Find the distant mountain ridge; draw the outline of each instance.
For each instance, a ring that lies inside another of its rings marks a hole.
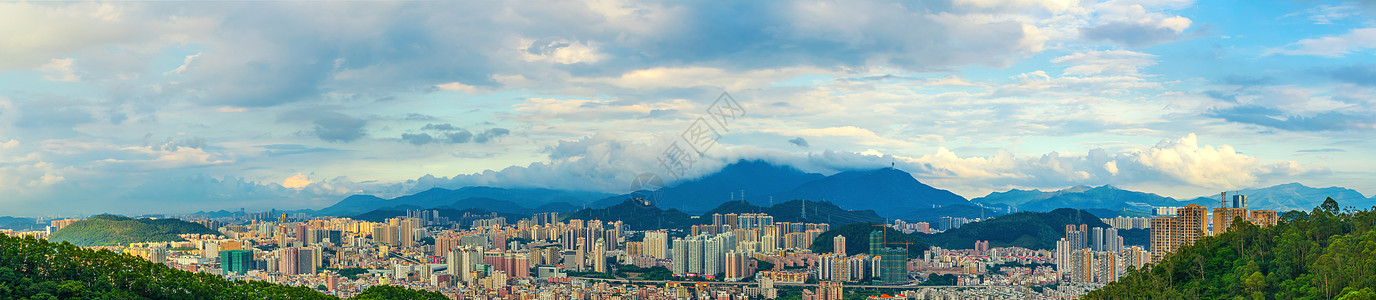
[[[386,199],[370,195],[356,195],[350,196],[329,207],[319,210],[317,214],[338,216],[355,215],[375,210],[405,206],[424,209],[439,208],[451,208],[460,210],[470,208],[479,208],[502,212],[517,213],[542,212],[542,209],[564,209],[612,196],[612,194],[586,191],[570,191],[534,188],[502,188],[479,186],[471,186],[452,190],[441,188],[434,188],[418,193],[390,199]]]
[[[1229,195],[1238,194],[1246,195],[1249,207],[1259,209],[1269,209],[1281,211],[1299,210],[1306,211],[1322,204],[1325,198],[1331,198],[1345,206],[1349,206],[1361,209],[1368,209],[1376,204],[1376,196],[1369,198],[1354,190],[1340,187],[1315,188],[1296,183],[1287,183],[1259,189],[1244,189],[1237,191],[1229,191]],[[1221,201],[1219,195],[1199,197],[1191,201],[1209,203],[1215,206]]]
[[[465,209],[476,208],[505,213],[527,214],[535,212],[569,212],[584,208],[609,208],[632,198],[642,198],[663,209],[675,209],[688,214],[701,214],[728,202],[745,200],[752,205],[764,207],[801,199],[831,203],[843,210],[872,210],[882,218],[929,222],[943,216],[986,218],[1019,211],[1049,211],[1059,208],[1077,208],[1107,216],[1114,215],[1140,216],[1151,214],[1152,207],[1196,205],[1217,206],[1218,196],[1177,199],[1150,193],[1122,189],[1109,185],[1095,187],[1079,186],[1053,191],[1015,189],[968,200],[949,191],[926,185],[907,172],[892,168],[844,171],[829,176],[805,172],[790,166],[773,164],[758,160],[741,160],[703,177],[653,191],[639,191],[618,195],[608,193],[525,188],[467,187],[456,189],[435,188],[411,195],[388,199],[367,195],[354,195],[315,213],[338,216],[356,215],[376,210],[425,209]],[[1249,197],[1249,208],[1286,211],[1316,206],[1314,199],[1333,198],[1355,207],[1369,207],[1376,203],[1376,198],[1367,198],[1353,190],[1339,187],[1317,188],[1292,183],[1263,188],[1240,190]]]
[[[1126,211],[1128,215],[1136,212],[1149,213],[1152,206],[1185,206],[1190,204],[1217,207],[1221,199],[1218,194],[1187,199],[1177,199],[1149,193],[1120,189],[1110,185],[1096,187],[1078,186],[1061,190],[1047,192],[1039,190],[1012,190],[1004,192],[993,192],[986,196],[973,199],[970,201],[992,207],[1012,207],[1018,210],[1029,211],[1048,211],[1060,208],[1073,208],[1091,210],[1098,212],[1111,211]],[[1318,206],[1323,201],[1315,200],[1330,197],[1356,208],[1369,207],[1376,203],[1376,197],[1368,198],[1354,190],[1339,187],[1315,188],[1296,183],[1288,183],[1263,188],[1245,189],[1228,192],[1229,196],[1239,194],[1248,196],[1248,208],[1283,211],[1298,210]]]
[[[750,204],[764,207],[799,199],[828,202],[846,210],[871,210],[883,217],[895,218],[919,209],[961,204],[971,205],[965,198],[948,191],[931,187],[918,181],[909,173],[891,168],[842,172],[829,176],[804,172],[790,166],[781,166],[758,160],[741,160],[707,176],[655,191],[641,191],[620,195],[592,192],[567,191],[544,189],[510,189],[490,187],[466,187],[454,190],[437,188],[410,195],[389,199],[368,195],[354,195],[321,210],[317,214],[341,216],[356,215],[380,209],[417,208],[448,208],[457,209],[478,208],[507,213],[525,213],[549,211],[571,211],[585,204],[591,208],[610,208],[632,198],[647,198],[654,206],[696,214],[706,212],[722,204],[735,200],[749,199]]]

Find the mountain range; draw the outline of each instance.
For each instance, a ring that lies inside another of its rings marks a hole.
[[[1217,207],[1221,199],[1219,195],[1212,195],[1180,200],[1155,194],[1121,189],[1110,185],[1097,187],[1079,186],[1048,192],[1037,190],[1020,190],[1016,189],[1004,192],[995,192],[983,197],[970,200],[986,207],[1011,208],[1022,211],[1047,211],[1066,207],[1082,209],[1093,212],[1101,217],[1108,217],[1107,212],[1116,212],[1112,215],[1128,215],[1139,216],[1151,213],[1151,206],[1185,206],[1190,204]],[[1326,197],[1331,197],[1343,205],[1359,208],[1371,207],[1376,201],[1376,197],[1368,198],[1354,190],[1338,187],[1316,188],[1296,183],[1289,183],[1264,188],[1246,189],[1229,192],[1229,196],[1236,194],[1246,195],[1248,200],[1248,208],[1283,211],[1302,210],[1318,206]]]
[[[760,208],[802,199],[832,204],[844,210],[872,210],[882,218],[929,222],[943,216],[986,218],[1019,211],[1051,211],[1058,208],[1074,208],[1089,211],[1101,217],[1149,215],[1153,206],[1184,206],[1190,204],[1217,206],[1219,196],[1205,196],[1188,199],[1179,199],[1148,193],[1121,189],[1113,186],[1079,186],[1053,191],[1015,189],[969,200],[951,192],[924,184],[907,172],[892,168],[844,171],[828,176],[761,161],[741,160],[707,176],[652,191],[638,191],[625,194],[528,188],[505,188],[474,186],[455,189],[434,188],[416,194],[387,199],[369,195],[355,195],[315,212],[320,215],[349,216],[376,210],[429,209],[482,209],[505,213],[527,214],[537,212],[570,212],[582,208],[610,208],[633,198],[642,198],[659,208],[677,210],[690,216],[705,213],[725,203],[742,201]],[[1367,207],[1376,204],[1376,199],[1368,198],[1353,190],[1339,187],[1317,188],[1292,183],[1269,187],[1236,191],[1249,197],[1249,208],[1286,211],[1316,206],[1324,197],[1332,197],[1346,206]]]
[[[425,209],[446,208],[460,210],[471,208],[480,208],[494,211],[512,213],[525,213],[551,211],[571,211],[595,200],[611,197],[612,194],[596,192],[559,190],[532,188],[501,188],[478,186],[471,186],[452,190],[440,188],[434,188],[415,194],[390,199],[386,199],[370,195],[353,195],[329,207],[319,210],[316,214],[337,216],[354,215],[380,209]]]

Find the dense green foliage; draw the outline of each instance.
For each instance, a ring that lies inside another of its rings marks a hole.
[[[1337,203],[1329,198],[1323,204],[1309,213],[1293,211],[1282,214],[1280,225],[1263,228],[1236,219],[1228,233],[1201,239],[1192,245],[1182,247],[1145,270],[1133,270],[1117,281],[1086,296],[1095,299],[1376,299],[1376,236],[1376,211],[1340,211]]]
[[[976,240],[988,240],[991,247],[1006,247],[1013,246],[1034,249],[1054,249],[1056,241],[1064,237],[1065,225],[1074,225],[1085,224],[1089,227],[1110,227],[1095,216],[1080,210],[1064,208],[1046,212],[1022,212],[1001,216],[984,221],[972,223],[941,233],[923,236],[930,244],[949,249],[972,249]]]
[[[975,240],[988,240],[991,247],[1004,247],[1013,246],[1034,249],[1054,249],[1056,240],[1064,236],[1065,225],[1085,224],[1091,227],[1109,227],[1093,215],[1076,209],[1058,209],[1050,212],[1023,212],[1000,216],[985,221],[966,224],[962,227],[935,234],[903,234],[890,229],[888,233],[889,243],[911,242],[909,257],[917,258],[931,245],[951,249],[968,249],[973,247]],[[833,228],[814,239],[811,249],[818,253],[833,252],[832,238],[839,234],[846,237],[847,254],[868,253],[868,233],[883,228],[872,224],[858,223]]]
[[[98,215],[87,219],[74,222],[51,235],[48,239],[54,242],[68,242],[78,246],[107,246],[126,245],[130,243],[184,241],[179,234],[220,234],[199,224],[173,219],[134,219],[126,217],[110,215]]]
[[[656,266],[648,268],[642,268],[634,265],[625,264],[616,266],[617,276],[624,278],[630,278],[642,280],[670,280],[674,277],[672,271],[665,267],[661,266]]]
[[[368,273],[368,269],[353,267],[355,268],[332,269],[339,275],[347,278],[352,280],[357,279],[359,275]]]
[[[908,246],[908,258],[920,258],[923,251],[929,249],[928,244],[921,238],[916,235],[904,234],[890,228],[871,223],[856,223],[833,228],[819,235],[813,242],[810,248],[814,253],[826,253],[833,252],[833,238],[838,235],[845,236],[847,254],[869,253],[869,236],[871,232],[883,230],[887,230],[887,241],[890,247],[905,247],[901,243],[913,243]]]
[[[938,275],[934,274],[928,276],[926,281],[921,282],[919,285],[922,286],[952,286],[957,285],[957,278],[955,275],[947,274]]]
[[[57,244],[29,237],[13,237],[0,235],[0,299],[336,299],[310,288],[279,285],[261,281],[235,281],[225,279],[216,274],[196,273],[175,269],[128,255],[117,254],[107,250],[97,251],[78,247],[67,243]],[[397,298],[379,298],[357,297],[353,299],[441,299],[438,293],[407,290]],[[358,296],[362,296],[379,287],[373,287]]]
[[[449,299],[442,294],[435,292],[429,292],[413,290],[394,286],[383,285],[371,287],[361,293],[349,298],[352,300],[382,300],[403,299],[424,300],[428,299],[435,300],[445,300]]]

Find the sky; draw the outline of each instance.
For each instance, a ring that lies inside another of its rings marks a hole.
[[[1372,196],[1376,188],[1376,1],[1077,1],[1071,0],[811,1],[598,1],[224,1],[0,2],[0,215],[49,215],[322,208],[355,193],[394,197],[436,187],[488,186],[548,188],[623,193],[633,190],[642,174],[660,178],[665,186],[702,176],[740,159],[757,159],[823,174],[895,166],[927,184],[971,198],[1015,188],[1053,190],[1078,185],[1109,185],[1179,198],[1293,182],[1319,187],[1344,186]]]

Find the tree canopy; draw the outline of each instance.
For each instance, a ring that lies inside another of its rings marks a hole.
[[[260,281],[243,281],[229,280],[215,274],[189,272],[150,262],[131,255],[118,254],[107,250],[96,251],[75,246],[69,243],[58,244],[30,237],[15,237],[0,235],[0,299],[337,299],[311,288],[281,285]],[[358,296],[384,294],[402,296],[398,298],[354,297],[358,299],[446,299],[439,293],[409,290],[393,292],[394,287],[376,286],[364,291]],[[371,292],[376,289],[388,290]]]
[[[1329,198],[1311,212],[1293,211],[1285,213],[1278,225],[1264,228],[1237,219],[1226,234],[1202,238],[1191,245],[1182,247],[1162,260],[1141,270],[1132,270],[1117,281],[1087,295],[1091,299],[1376,299],[1376,211],[1341,211],[1336,201]]]

